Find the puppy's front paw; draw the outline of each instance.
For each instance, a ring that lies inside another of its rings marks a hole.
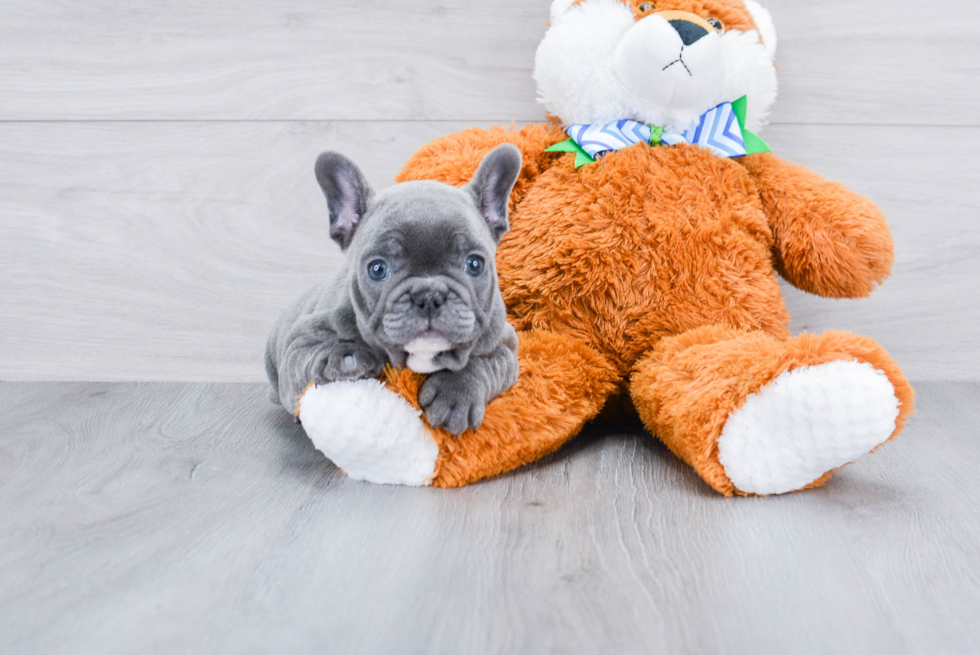
[[[385,363],[384,359],[376,352],[360,344],[349,342],[342,342],[325,349],[320,353],[314,366],[314,380],[318,385],[337,381],[365,379],[378,377],[382,373]]]
[[[443,371],[432,375],[424,382],[420,390],[418,399],[421,406],[425,411],[427,420],[432,427],[443,429],[457,436],[471,429],[476,429],[482,424],[486,407],[485,392],[479,380],[463,372],[453,372]]]

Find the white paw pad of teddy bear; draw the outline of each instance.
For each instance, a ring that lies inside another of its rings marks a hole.
[[[435,465],[440,449],[425,428],[420,411],[375,379],[332,383],[309,388],[300,401],[299,418],[313,445],[352,479],[381,484],[394,484],[412,486],[428,486],[435,475]]]

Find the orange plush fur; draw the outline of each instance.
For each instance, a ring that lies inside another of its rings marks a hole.
[[[890,274],[893,244],[884,217],[870,201],[770,153],[740,159],[723,159],[692,145],[653,148],[642,144],[611,153],[592,164],[576,170],[574,155],[544,151],[568,137],[554,120],[517,129],[473,129],[441,138],[423,147],[405,166],[398,181],[433,179],[456,185],[467,183],[484,155],[500,143],[514,143],[524,154],[524,167],[512,197],[511,229],[500,245],[496,262],[511,323],[521,332],[521,376],[517,386],[489,406],[484,426],[457,439],[433,431],[441,450],[434,485],[457,486],[503,472],[552,453],[599,413],[606,401],[620,393],[631,399],[646,426],[722,495],[738,494],[718,460],[718,438],[729,414],[778,375],[795,368],[841,360],[863,361],[888,375],[901,406],[896,435],[913,409],[913,391],[894,362],[871,339],[839,332],[790,338],[789,320],[775,272],[803,290],[833,298],[865,297]],[[742,1],[733,0],[702,1],[657,2],[657,10],[676,9],[721,19],[731,30],[755,27]],[[420,376],[390,370],[387,384],[415,405]],[[628,2],[640,18],[639,0]],[[810,485],[823,484],[829,473]]]

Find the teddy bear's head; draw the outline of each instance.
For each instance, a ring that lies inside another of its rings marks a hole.
[[[626,119],[657,126],[683,126],[719,104],[748,96],[746,127],[755,132],[761,128],[776,97],[777,87],[775,68],[776,33],[769,13],[753,0],[554,0],[551,10],[551,25],[537,51],[534,73],[540,102],[566,125],[609,122]]]

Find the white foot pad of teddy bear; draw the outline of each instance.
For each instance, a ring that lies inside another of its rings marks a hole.
[[[830,471],[852,462],[888,440],[894,432],[900,405],[892,385],[884,373],[867,364],[854,361],[836,361],[816,366],[803,367],[784,373],[758,392],[749,396],[743,406],[730,415],[718,441],[719,459],[729,478],[740,491],[761,495],[780,494],[804,488]]]
[[[372,379],[328,384],[309,388],[301,399],[299,417],[314,446],[352,479],[381,484],[395,484],[411,486],[427,486],[434,477],[439,448],[424,428],[420,413],[400,396],[390,391],[381,382]]]

